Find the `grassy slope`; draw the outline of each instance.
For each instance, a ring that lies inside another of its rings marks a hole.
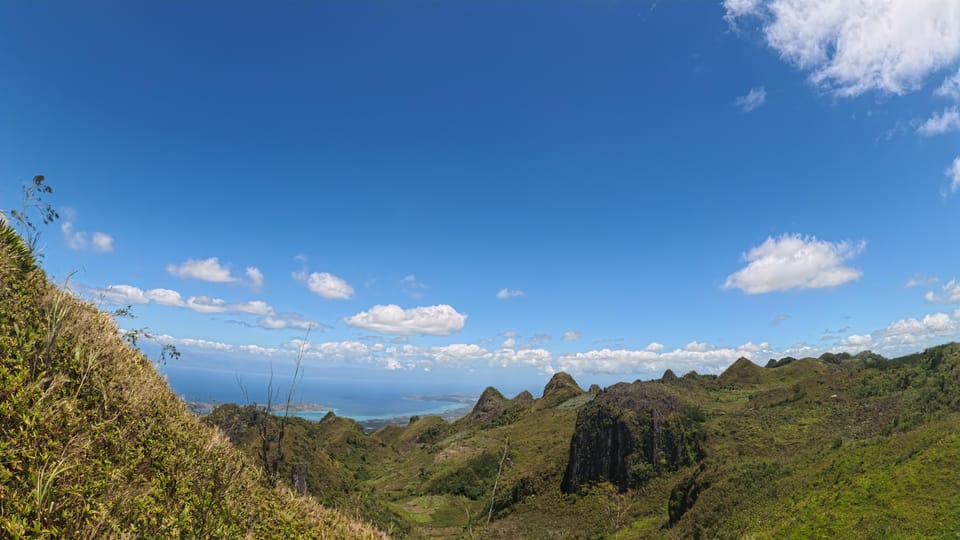
[[[128,347],[118,336],[112,318],[50,284],[13,231],[4,225],[0,232],[0,537],[137,537],[380,538],[379,532],[285,489],[267,488],[258,470],[222,434],[194,418],[146,358]]]

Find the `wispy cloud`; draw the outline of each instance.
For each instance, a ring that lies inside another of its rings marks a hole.
[[[97,231],[90,234],[86,232],[77,230],[74,225],[74,221],[76,218],[76,212],[69,208],[65,208],[62,212],[65,218],[60,227],[64,240],[69,248],[73,250],[82,250],[90,248],[98,252],[108,252],[113,251],[113,237],[106,233]]]
[[[944,109],[942,113],[935,113],[917,128],[917,134],[927,137],[939,135],[960,130],[960,112],[957,107]]]
[[[760,107],[765,104],[767,95],[765,87],[761,86],[762,87],[753,88],[745,95],[741,96],[736,99],[735,104],[744,112],[750,112]]]
[[[496,297],[501,300],[505,300],[510,298],[519,297],[525,296],[525,292],[521,290],[512,290],[507,288],[503,288],[497,292]]]

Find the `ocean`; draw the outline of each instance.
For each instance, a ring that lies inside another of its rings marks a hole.
[[[473,405],[479,394],[475,388],[448,384],[440,387],[430,383],[405,380],[401,384],[396,380],[327,374],[320,376],[303,375],[296,384],[293,402],[320,404],[330,408],[339,416],[361,421],[413,416],[438,415],[454,409]],[[188,402],[229,403],[266,402],[269,375],[261,373],[242,373],[196,367],[189,367],[169,363],[158,368],[167,378],[171,387]],[[285,402],[291,381],[290,373],[274,375],[274,403]],[[323,410],[304,410],[290,413],[310,420],[319,420],[329,411]]]

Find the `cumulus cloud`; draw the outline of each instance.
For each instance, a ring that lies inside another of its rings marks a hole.
[[[646,346],[644,350],[650,352],[658,352],[664,349],[664,344],[657,342],[652,342]]]
[[[767,44],[793,65],[808,72],[811,83],[838,96],[856,96],[872,90],[896,94],[903,94],[921,87],[926,77],[941,69],[953,65],[960,57],[960,7],[955,0],[725,0],[726,18],[735,26],[739,20],[749,17],[760,22]]]
[[[862,274],[860,270],[845,266],[843,263],[861,253],[865,247],[865,242],[858,243],[821,241],[815,238],[796,235],[784,235],[777,238],[770,237],[760,245],[751,249],[744,257],[749,264],[726,278],[724,289],[738,288],[748,294],[757,294],[794,289],[803,289],[833,287],[858,279]]]
[[[526,348],[522,349],[502,348],[493,353],[493,360],[503,367],[507,367],[517,365],[532,366],[544,372],[553,373],[552,362],[552,354],[547,350],[540,348]]]
[[[467,316],[458,312],[452,307],[448,305],[438,305],[405,309],[391,303],[390,305],[376,305],[367,311],[358,313],[343,320],[346,324],[384,334],[407,335],[423,334],[428,335],[448,335],[460,331],[464,326]]]
[[[921,319],[913,318],[902,319],[892,323],[880,331],[874,332],[879,342],[884,348],[898,350],[904,347],[917,347],[926,345],[934,339],[952,337],[958,335],[958,324],[946,313],[933,313],[925,316]]]
[[[305,283],[310,291],[326,299],[348,299],[352,297],[354,293],[354,288],[345,280],[330,273],[324,272],[315,272],[308,274],[305,272],[298,272],[293,274],[294,279]]]
[[[765,104],[766,100],[766,92],[765,87],[762,86],[750,89],[746,95],[741,96],[736,99],[735,104],[744,112],[750,112]]]
[[[686,347],[667,352],[661,352],[653,350],[603,349],[560,356],[558,360],[559,369],[574,373],[592,373],[619,374],[649,372],[658,373],[668,369],[681,372],[695,370],[705,373],[719,373],[740,357],[755,358],[774,354],[767,343],[755,344],[749,342],[739,347],[706,347],[698,342],[693,342]]]
[[[960,130],[960,112],[957,107],[944,109],[940,114],[935,113],[918,127],[916,131],[919,135],[928,137],[948,133],[954,131]]]
[[[178,277],[196,279],[210,282],[221,283],[230,283],[239,281],[236,277],[232,276],[230,270],[226,267],[220,264],[218,257],[212,257],[207,259],[189,259],[180,265],[172,264],[167,265],[166,270],[169,274]]]
[[[503,288],[497,292],[496,297],[501,300],[504,300],[515,297],[520,297],[525,296],[525,292],[521,290],[511,290],[507,288]]]
[[[254,267],[246,267],[246,274],[250,284],[254,289],[258,289],[262,287],[264,281],[264,277],[262,272],[258,268]]]
[[[578,330],[570,330],[562,333],[561,340],[566,341],[575,341],[581,338],[582,333]]]

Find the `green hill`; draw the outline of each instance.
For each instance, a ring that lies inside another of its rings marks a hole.
[[[584,394],[569,375],[555,375],[541,399],[508,399],[493,388],[487,389],[470,415],[453,424],[436,417],[417,418],[405,427],[390,426],[369,434],[328,419],[298,433],[298,445],[326,448],[322,453],[349,474],[348,493],[333,504],[348,511],[351,497],[377,498],[358,513],[401,536],[417,538],[803,538],[952,537],[960,533],[960,370],[960,344],[947,344],[892,361],[871,353],[773,361],[765,369],[741,359],[719,377],[690,375],[616,385]]]
[[[235,449],[226,436],[197,419],[167,385],[149,360],[123,342],[110,316],[75,298],[69,291],[53,286],[35,263],[30,251],[11,227],[0,224],[0,536],[12,538],[41,537],[88,538],[134,537],[139,538],[383,538],[372,526],[348,518],[286,488],[270,486],[253,462]]]

